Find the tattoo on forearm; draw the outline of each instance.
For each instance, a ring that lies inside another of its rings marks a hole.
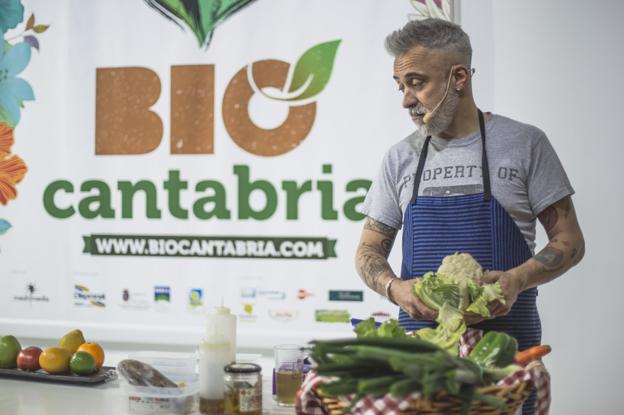
[[[551,231],[555,225],[558,220],[558,215],[557,211],[553,206],[549,206],[540,213],[538,217],[544,228],[547,233]]]
[[[397,230],[373,219],[367,217],[364,224],[364,230],[371,230],[384,236],[380,241],[376,238],[375,243],[366,242],[362,242],[358,248],[356,264],[358,272],[367,286],[379,293],[383,293],[383,286],[380,286],[379,276],[384,273],[389,271],[392,275],[392,270],[387,261],[388,256],[392,248],[397,232]]]
[[[542,224],[547,232],[553,229],[560,217],[567,219],[570,215],[572,213],[573,207],[570,197],[566,197],[543,210],[538,216],[539,219]]]
[[[534,256],[534,259],[539,262],[544,266],[544,271],[555,271],[563,266],[563,251],[554,247],[548,244],[544,249]]]
[[[566,197],[561,201],[561,205],[560,207],[563,212],[564,219],[565,218],[567,218],[570,214],[572,210],[572,203],[570,198]]]
[[[387,258],[391,251],[394,242],[394,238],[386,238],[381,241],[381,246],[386,257]]]
[[[358,271],[366,285],[377,292],[381,293],[384,288],[379,286],[378,282],[380,275],[387,271],[392,272],[390,267],[386,259],[372,244],[362,243],[358,249],[357,264]]]
[[[364,229],[371,230],[393,238],[396,236],[397,230],[380,222],[374,220],[369,217],[367,217],[364,224]]]

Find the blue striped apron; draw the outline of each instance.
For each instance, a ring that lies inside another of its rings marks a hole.
[[[479,110],[479,120],[482,142],[483,193],[444,197],[417,196],[431,138],[427,137],[421,152],[414,182],[413,196],[404,214],[403,235],[403,254],[401,279],[408,280],[437,269],[445,256],[458,252],[470,253],[485,270],[506,270],[516,267],[533,256],[521,232],[511,217],[491,194],[489,171],[486,149],[486,138],[483,114]],[[539,344],[541,340],[541,324],[536,305],[537,288],[532,288],[522,292],[508,314],[491,320],[487,320],[473,326],[477,329],[503,331],[515,337],[518,341],[520,350]],[[409,331],[427,327],[435,327],[437,323],[430,321],[419,321],[411,319],[407,313],[401,309],[399,313],[399,324]],[[523,414],[532,414],[535,397],[533,393],[523,408]]]

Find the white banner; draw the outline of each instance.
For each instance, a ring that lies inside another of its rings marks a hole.
[[[279,0],[183,1],[179,0],[31,1],[4,13],[16,22],[3,18],[6,45],[0,70],[7,69],[0,83],[0,124],[5,141],[0,141],[0,332],[26,336],[59,336],[69,329],[82,328],[91,339],[188,344],[196,342],[203,332],[203,312],[223,300],[239,317],[239,344],[248,347],[334,336],[349,329],[348,319],[393,316],[397,310],[362,284],[354,269],[354,256],[363,221],[358,209],[387,148],[413,130],[392,77],[392,59],[383,48],[384,37],[433,3],[404,0],[298,1]],[[400,249],[395,248],[391,261],[398,272]]]

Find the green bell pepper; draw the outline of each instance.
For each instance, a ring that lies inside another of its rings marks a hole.
[[[490,331],[485,334],[475,346],[469,355],[470,358],[484,367],[497,367],[501,368],[510,365],[513,361],[518,348],[517,340],[513,337],[503,332]]]

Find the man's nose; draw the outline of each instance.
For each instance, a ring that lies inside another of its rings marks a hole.
[[[403,98],[402,105],[405,108],[409,108],[418,104],[418,100],[409,90],[405,90],[403,94]]]

